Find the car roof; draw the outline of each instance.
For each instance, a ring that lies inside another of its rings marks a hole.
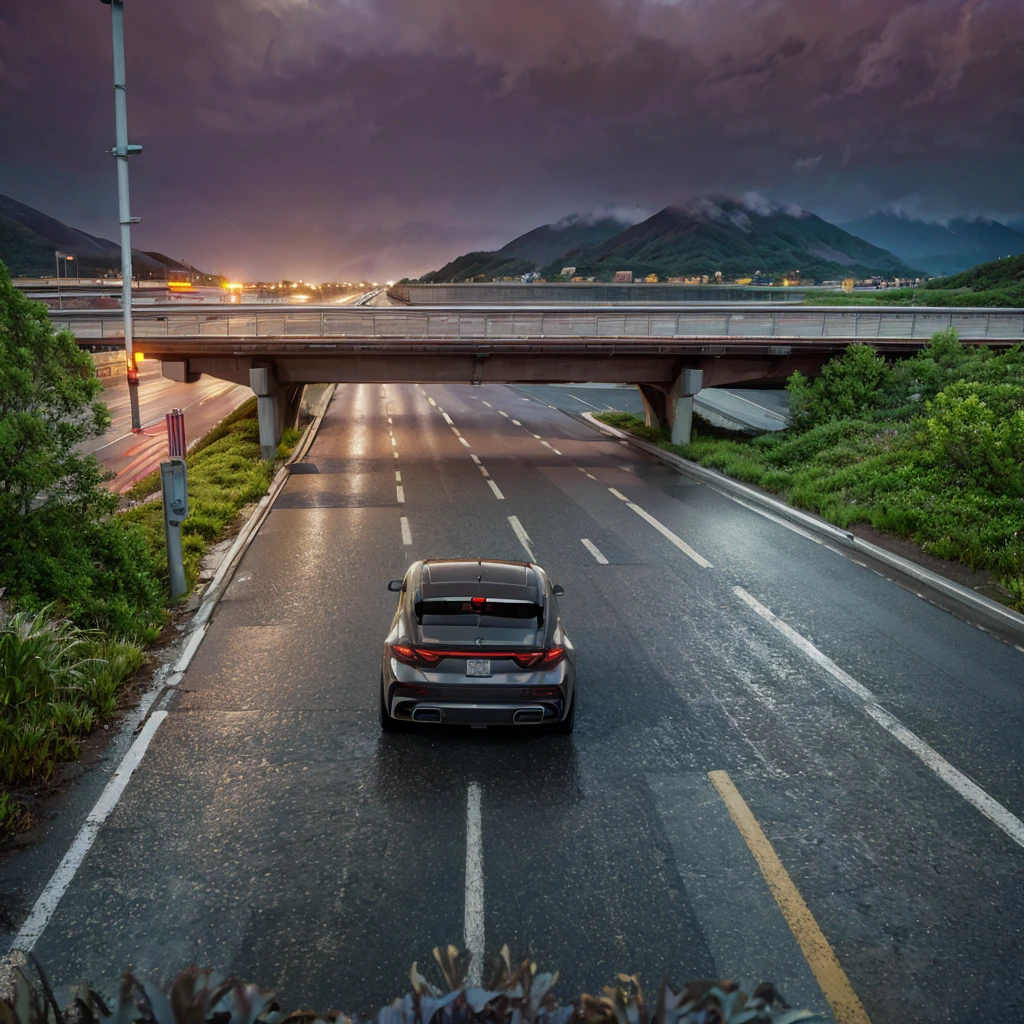
[[[537,602],[542,599],[542,589],[539,577],[533,566],[527,562],[484,559],[425,560],[421,571],[419,588],[422,598],[466,597],[479,594],[490,597]]]

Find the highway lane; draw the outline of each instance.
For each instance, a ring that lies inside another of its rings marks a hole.
[[[186,439],[190,442],[204,435],[253,393],[248,388],[204,375],[194,384],[177,383],[162,376],[160,362],[144,360],[139,367],[139,388],[141,432],[132,434],[127,381],[123,376],[106,378],[100,400],[107,404],[113,422],[103,435],[88,440],[80,447],[83,452],[95,454],[102,464],[116,475],[109,485],[117,492],[125,492],[138,480],[155,470],[167,456],[167,438],[164,416],[173,409],[180,408],[185,412]]]
[[[868,705],[750,605],[768,608],[1012,814],[1024,817],[1021,735],[1024,653],[984,634],[831,550],[506,387],[363,385],[340,387],[304,467],[295,473],[246,556],[148,753],[36,948],[58,982],[87,977],[109,990],[124,963],[162,976],[196,960],[279,987],[287,1004],[373,1008],[401,990],[408,963],[463,935],[468,789],[481,787],[485,944],[491,953],[504,941],[562,972],[561,991],[598,990],[620,970],[638,971],[653,984],[667,968],[675,978],[721,975],[775,980],[791,1001],[827,1007],[748,850],[706,778],[708,771],[727,770],[818,921],[873,1022],[1011,1020],[1024,1016],[1015,984],[1024,955],[1024,849],[867,713]],[[582,705],[572,738],[443,730],[384,737],[375,724],[380,645],[394,607],[384,585],[417,557],[526,555],[512,516],[537,559],[566,590],[562,614],[578,648]],[[28,885],[28,871],[11,861],[0,875],[5,890]]]

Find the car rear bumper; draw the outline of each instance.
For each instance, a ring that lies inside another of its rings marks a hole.
[[[397,720],[428,724],[485,725],[519,725],[523,726],[553,724],[559,721],[562,713],[561,702],[550,701],[521,703],[479,703],[419,700],[398,697],[392,703],[392,716]]]

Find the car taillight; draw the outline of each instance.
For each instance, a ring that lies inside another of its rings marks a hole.
[[[416,651],[412,646],[403,644],[392,644],[390,645],[393,656],[399,661],[405,664],[413,665],[417,664]]]
[[[553,668],[565,658],[565,650],[561,646],[545,650],[525,652],[514,654],[513,659],[520,668],[530,668],[539,667],[543,669]]]
[[[428,667],[435,666],[446,656],[447,652],[436,651],[424,648],[416,648],[415,653],[419,663]]]

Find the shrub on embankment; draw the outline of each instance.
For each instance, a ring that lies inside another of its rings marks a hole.
[[[651,430],[638,418],[622,413],[599,414],[599,418],[699,463],[781,495],[794,505],[815,512],[842,528],[861,523],[920,544],[928,553],[991,572],[1010,594],[1015,607],[1024,611],[1024,350],[1019,346],[1001,353],[961,345],[954,329],[936,333],[928,347],[915,357],[890,364],[867,345],[855,345],[827,364],[813,383],[797,372],[788,382],[794,424],[787,430],[750,439],[713,438],[696,427],[691,445],[672,446],[666,430]]]
[[[79,443],[102,433],[110,423],[91,359],[69,332],[54,332],[44,305],[30,301],[13,287],[5,267],[0,263],[0,682],[0,834],[28,824],[24,788],[49,781],[58,763],[78,757],[79,741],[116,710],[120,687],[144,661],[143,646],[155,639],[164,620],[167,589],[162,510],[159,500],[117,514],[119,498],[103,486],[109,476],[95,458],[80,453]],[[189,456],[191,516],[183,526],[183,540],[190,583],[195,581],[206,546],[225,531],[241,508],[264,494],[274,466],[261,460],[254,399],[203,439]],[[285,454],[298,435],[288,430],[280,453]],[[159,488],[159,475],[143,483]]]
[[[507,945],[485,973],[483,986],[466,984],[470,955],[450,947],[433,950],[446,988],[432,984],[412,965],[409,991],[375,1013],[351,1016],[333,1009],[321,1015],[305,1010],[283,1012],[271,991],[205,970],[191,969],[179,975],[165,990],[127,970],[121,977],[119,996],[111,1007],[86,985],[53,991],[36,961],[14,968],[11,990],[0,999],[0,1017],[8,1024],[165,1024],[352,1024],[375,1019],[378,1024],[825,1024],[824,1016],[790,1008],[771,983],[764,983],[748,994],[733,981],[695,980],[677,989],[664,978],[652,1007],[646,1001],[638,978],[623,974],[599,998],[584,994],[568,1005],[562,1005],[553,992],[558,973],[539,972],[529,959],[513,966]]]

